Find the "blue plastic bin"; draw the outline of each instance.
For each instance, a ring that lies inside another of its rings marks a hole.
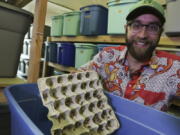
[[[110,93],[106,93],[107,96],[122,126],[114,133],[111,135],[179,135],[180,131],[180,118],[173,116],[163,112],[158,111],[146,106],[138,104],[132,101],[114,95]],[[50,129],[52,125],[50,121],[47,118],[47,110],[42,104],[37,86],[36,84],[23,84],[19,85],[15,85],[5,88],[5,94],[8,100],[10,108],[11,114],[11,123],[12,135],[50,135]]]
[[[75,65],[75,48],[74,43],[61,43],[61,53],[57,55],[61,55],[61,60],[60,64],[64,65],[65,66],[69,66],[74,67]]]
[[[48,43],[49,47],[49,53],[48,51],[49,57],[49,61],[55,63],[57,63],[57,45],[58,44],[54,43],[50,42],[52,43]]]
[[[57,63],[59,64],[63,64],[61,63],[62,61],[62,48],[61,43],[57,43]]]
[[[16,85],[5,88],[5,94],[8,100],[9,105],[11,114],[11,135],[50,135],[50,129],[52,125],[52,124],[48,119],[47,117],[48,111],[42,104],[38,88],[36,84],[25,84],[21,85]]]
[[[80,27],[80,33],[83,35],[103,35],[107,34],[107,22],[108,12],[107,8],[104,7],[99,5],[91,5],[87,6],[80,8],[81,12]]]

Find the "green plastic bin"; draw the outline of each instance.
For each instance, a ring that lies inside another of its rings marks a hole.
[[[52,23],[51,30],[51,36],[62,36],[63,30],[63,15],[59,15],[57,16],[53,16],[51,19]]]
[[[137,2],[140,0],[109,0],[108,5],[109,12],[108,13],[108,29],[107,33],[110,34],[123,34],[121,35],[125,34],[125,30],[124,26],[126,23],[126,17],[128,13],[130,8]]]
[[[75,51],[75,67],[78,68],[83,65],[85,64],[92,59],[95,54],[97,54],[98,50],[96,45],[95,44],[85,43],[75,43],[76,50]]]
[[[63,29],[63,35],[66,36],[74,36],[79,35],[80,31],[80,12],[78,11],[76,12],[69,12],[64,14]]]

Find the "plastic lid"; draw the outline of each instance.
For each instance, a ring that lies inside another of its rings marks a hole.
[[[63,15],[59,15],[55,16],[50,17],[53,19],[63,18]]]
[[[101,5],[96,5],[95,4],[86,6],[80,8],[80,10],[84,10],[88,9],[89,11],[89,8],[99,7],[104,9],[107,10],[107,8]]]
[[[63,14],[64,16],[73,15],[78,15],[82,12],[78,11],[74,11],[72,12],[68,12]]]
[[[109,0],[108,2],[108,6],[115,5],[113,4],[118,4],[131,3],[138,2],[140,0]]]
[[[0,2],[0,8],[5,8],[5,9],[14,11],[22,14],[25,15],[29,16],[33,21],[33,14],[27,11],[12,5],[8,4],[4,2]]]
[[[78,47],[88,47],[86,46],[92,47],[96,47],[97,45],[96,44],[84,43],[75,43],[75,46]]]
[[[161,4],[153,0],[141,0],[141,1],[137,3],[133,6],[132,7],[129,12],[129,13],[126,18],[127,21],[131,20],[138,16],[146,13],[150,13],[155,15],[156,16],[161,20],[162,24],[164,24],[165,20],[165,16],[164,9]]]

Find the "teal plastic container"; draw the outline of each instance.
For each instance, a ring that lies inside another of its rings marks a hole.
[[[107,33],[110,34],[118,34],[122,35],[125,34],[125,30],[124,26],[126,23],[126,17],[128,13],[130,8],[137,2],[140,0],[109,0],[108,5],[109,12],[108,13],[108,29]]]
[[[95,44],[85,43],[75,43],[76,50],[75,51],[75,67],[78,68],[83,65],[85,64],[92,59],[95,54],[97,54],[98,50],[96,45]]]
[[[62,36],[63,30],[63,15],[58,15],[60,16],[53,16],[51,19],[52,23],[51,30],[51,36]]]
[[[63,17],[64,17],[63,24],[63,35],[66,36],[74,36],[79,35],[80,31],[80,12],[76,11],[77,12],[73,12],[65,13]]]

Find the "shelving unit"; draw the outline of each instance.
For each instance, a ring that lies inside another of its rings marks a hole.
[[[119,36],[119,35],[105,35],[101,36],[81,36],[69,37],[65,36],[59,37],[48,37],[47,40],[49,42],[82,42],[99,43],[106,43],[117,44],[121,44],[119,43],[123,44],[125,43],[125,39],[123,35]],[[175,47],[176,46],[180,46],[180,37],[172,37],[162,36],[160,40],[159,45],[166,45]]]
[[[66,36],[58,37],[49,37],[47,38],[47,42],[76,42],[99,43],[118,44],[125,44],[125,39],[123,35],[104,35],[102,36],[78,36],[70,37]],[[157,48],[159,50],[175,51],[179,51],[180,53],[180,37],[172,37],[162,36],[160,40],[159,45]],[[50,62],[46,62],[46,60],[43,69],[43,77],[45,77],[47,73],[45,72],[48,71],[48,67],[57,69],[61,71],[72,72],[76,70],[74,67],[66,67],[62,65],[57,64]]]
[[[48,66],[55,68],[62,71],[71,72],[75,72],[77,70],[73,67],[68,67],[61,65],[50,62],[48,62]]]
[[[125,40],[124,36],[114,36],[107,35],[103,36],[84,36],[68,37],[64,36],[60,37],[48,37],[47,40],[49,42],[83,42],[94,43],[100,43],[117,44],[125,44]],[[157,48],[158,50],[175,51],[179,51],[180,53],[180,37],[172,37],[162,36],[160,40],[159,44]],[[46,75],[47,68],[53,68],[57,69],[61,71],[72,72],[78,70],[73,67],[66,67],[62,65],[57,64],[50,62],[46,62],[46,60],[43,69],[43,76],[47,76]],[[177,100],[178,99],[174,100],[173,99],[172,104],[173,104],[177,106],[180,106],[180,101],[179,99]]]
[[[40,64],[39,64],[41,48],[42,48],[43,29],[45,22],[46,13],[47,9],[47,0],[41,1],[39,1],[37,0],[35,4],[35,11],[34,22],[33,35],[31,51],[30,66],[28,74],[28,81],[29,83],[36,82],[38,78],[37,72],[38,74],[39,72],[39,68]],[[69,37],[50,37],[46,40],[49,42],[81,42],[102,43],[123,44],[125,41],[124,36],[115,36],[117,35],[112,36],[106,35],[108,36],[94,36],[90,37],[85,36]],[[172,46],[172,48],[175,48],[180,46],[180,37],[162,37],[160,43],[160,45],[165,45]],[[156,0],[159,2],[163,5],[165,5],[167,1],[163,0]],[[57,1],[56,4],[62,5],[61,1]],[[46,66],[49,64],[45,64]]]

